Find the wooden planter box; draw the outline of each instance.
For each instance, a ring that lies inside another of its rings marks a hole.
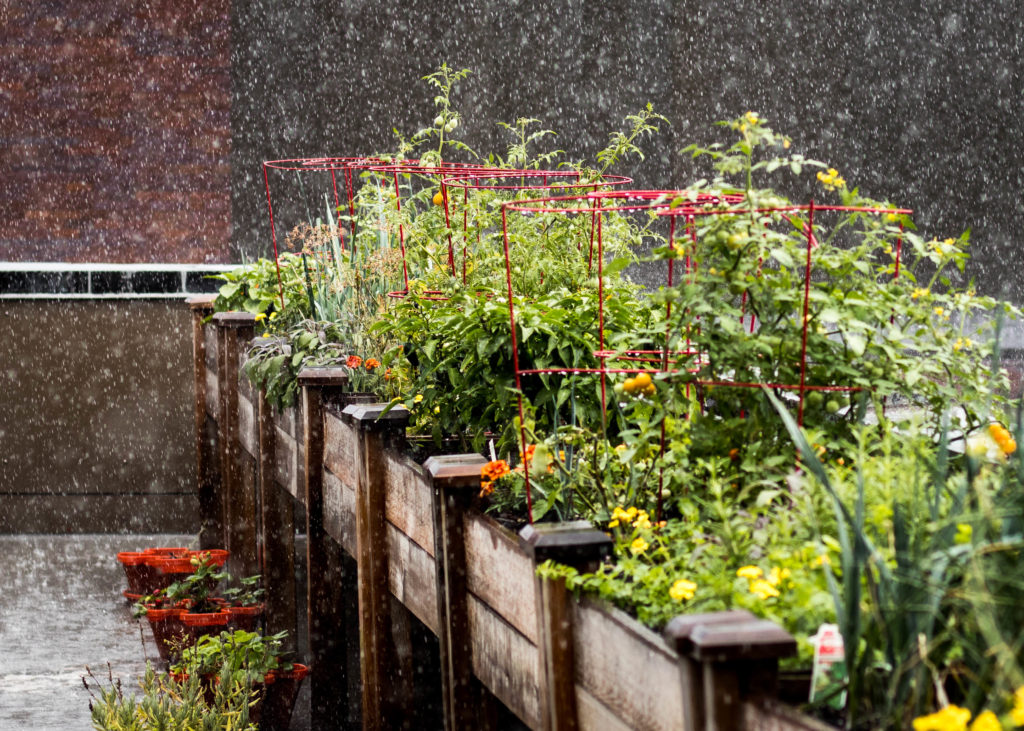
[[[778,659],[796,650],[794,640],[778,626],[740,611],[677,617],[661,637],[618,610],[568,593],[562,583],[539,579],[535,566],[550,557],[583,567],[607,550],[607,537],[587,526],[540,527],[515,535],[473,507],[483,457],[458,454],[415,463],[404,450],[407,414],[398,408],[379,419],[383,404],[351,403],[345,369],[308,369],[301,374],[302,404],[275,414],[239,370],[253,332],[252,316],[222,312],[205,325],[211,299],[190,300],[194,315],[198,488],[203,514],[202,547],[225,546],[231,550],[233,574],[261,572],[267,577],[267,631],[296,630],[301,604],[308,608],[313,728],[330,727],[334,718],[361,718],[362,728],[399,728],[415,713],[417,693],[410,643],[416,644],[411,616],[437,637],[441,686],[438,690],[446,729],[487,728],[495,724],[494,698],[532,729],[825,729],[824,725],[775,701]],[[307,597],[297,597],[294,579],[296,502],[304,508],[307,539]]]

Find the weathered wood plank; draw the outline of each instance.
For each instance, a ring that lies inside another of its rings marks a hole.
[[[295,440],[285,432],[275,425],[275,440],[277,455],[274,466],[275,470],[274,478],[277,483],[297,500],[304,503],[304,492],[300,486],[299,473],[300,475],[299,465],[302,458],[297,447]]]
[[[431,556],[434,556],[434,535],[432,497],[432,489],[425,471],[406,456],[390,450],[385,454],[385,463],[387,487],[385,506],[386,516],[389,521]]]
[[[468,588],[471,592],[489,605],[531,642],[537,644],[536,587],[533,563],[519,546],[517,538],[494,521],[480,514],[469,514],[466,519],[465,534]]]
[[[275,426],[287,435],[295,438],[298,430],[296,424],[301,422],[297,422],[297,414],[298,410],[295,406],[282,410],[274,409],[273,419]]]
[[[324,518],[325,530],[329,536],[339,543],[350,556],[354,556],[356,549],[355,526],[355,491],[342,483],[333,473],[325,468],[324,473]]]
[[[678,659],[662,639],[620,611],[585,601],[575,604],[574,639],[577,684],[635,729],[683,729],[684,714],[680,690],[682,686]]]
[[[206,413],[214,420],[218,419],[219,411],[219,388],[217,371],[208,369],[205,372],[206,395],[205,406]]]
[[[257,412],[254,402],[239,392],[238,404],[239,419],[238,424],[238,436],[242,449],[255,459],[259,459],[259,442],[257,418]]]
[[[436,566],[431,555],[398,528],[389,522],[387,526],[387,533],[389,584],[392,594],[435,634],[438,634],[438,626],[436,584]]]
[[[586,689],[576,684],[576,698],[579,728],[583,731],[630,731],[633,727],[617,716],[606,706],[595,698]]]
[[[358,433],[353,426],[346,424],[336,415],[327,410],[325,417],[325,453],[324,460],[325,464],[344,485],[354,490],[357,481]]]
[[[474,673],[486,687],[528,726],[535,729],[540,727],[540,697],[538,685],[540,656],[537,647],[478,598],[471,595],[468,603],[469,631],[473,641],[472,653]]]
[[[218,349],[216,328],[211,324],[207,324],[203,329],[204,351],[204,360],[207,368],[216,372],[217,368]]]

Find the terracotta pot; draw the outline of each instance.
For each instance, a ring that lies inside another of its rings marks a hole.
[[[228,606],[224,608],[231,614],[230,626],[236,629],[240,629],[251,632],[255,630],[264,611],[263,603],[252,606]]]
[[[117,554],[117,559],[121,563],[125,573],[128,585],[128,592],[140,595],[148,593],[146,589],[150,583],[151,569],[146,562],[146,555],[140,552],[122,552]]]
[[[229,551],[222,549],[209,549],[205,550],[193,551],[188,552],[190,557],[205,557],[209,562],[218,567],[222,567],[226,562],[229,556]]]
[[[273,731],[288,729],[292,712],[302,680],[309,673],[308,666],[296,663],[291,671],[276,670],[271,673],[274,677],[274,683],[266,685],[266,693],[261,716],[261,728]]]
[[[204,613],[195,613],[183,610],[179,618],[184,625],[184,631],[187,639],[193,643],[204,635],[215,634],[226,628],[231,617],[230,613],[224,610],[219,610],[214,612]]]
[[[169,661],[173,653],[173,649],[176,645],[180,645],[184,635],[184,629],[179,618],[185,610],[178,608],[147,608],[146,618],[149,622],[159,654],[162,660]]]

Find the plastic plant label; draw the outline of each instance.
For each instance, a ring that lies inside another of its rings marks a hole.
[[[810,639],[814,647],[814,654],[810,694],[810,702],[818,700],[830,707],[841,710],[846,705],[846,669],[843,639],[837,624],[822,624],[815,635]]]

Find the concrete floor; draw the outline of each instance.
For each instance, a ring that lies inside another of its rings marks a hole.
[[[0,535],[0,680],[0,730],[65,731],[72,729],[90,729],[89,696],[81,681],[87,666],[106,682],[108,663],[127,691],[136,689],[148,659],[159,662],[149,627],[141,628],[121,594],[126,585],[123,571],[116,559],[117,552],[159,545],[190,546],[194,536],[174,535]],[[305,726],[301,707],[293,714],[293,730]]]

